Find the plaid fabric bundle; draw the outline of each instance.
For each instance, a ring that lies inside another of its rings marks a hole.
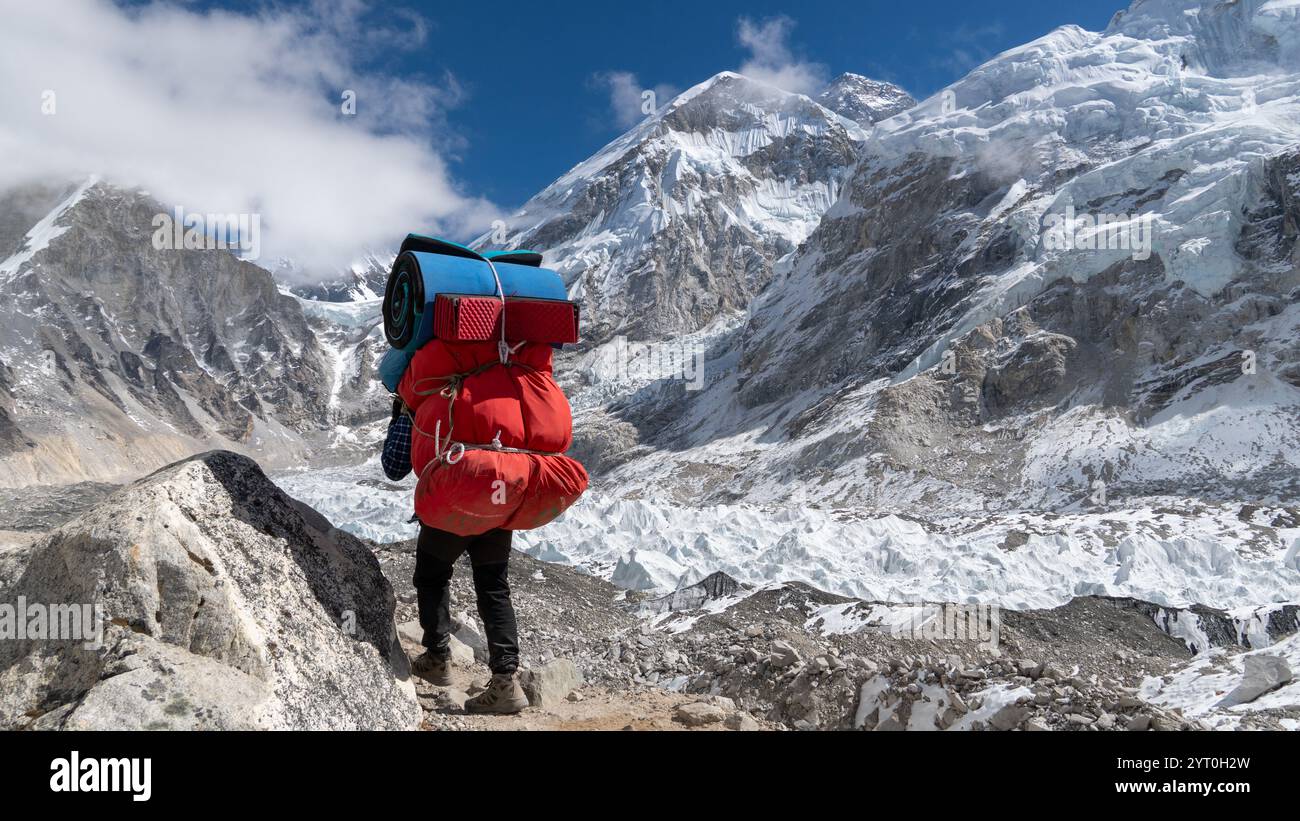
[[[390,423],[381,457],[381,464],[386,475],[393,481],[399,481],[411,472],[411,438],[413,421],[410,415],[400,412]]]

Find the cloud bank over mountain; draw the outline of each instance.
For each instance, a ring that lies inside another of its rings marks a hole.
[[[459,235],[486,226],[498,213],[492,204],[462,192],[448,168],[447,156],[467,146],[445,126],[444,113],[464,96],[453,75],[432,83],[371,73],[361,66],[374,50],[419,46],[425,39],[426,25],[413,15],[389,14],[380,22],[366,3],[280,8],[253,13],[207,12],[159,5],[122,9],[104,0],[70,0],[56,4],[22,4],[11,7],[0,30],[0,150],[7,160],[0,169],[0,188],[47,179],[68,180],[95,174],[121,185],[138,186],[193,213],[260,213],[264,264],[280,256],[293,257],[299,270],[329,272],[360,249],[391,244],[394,232],[412,224]]]

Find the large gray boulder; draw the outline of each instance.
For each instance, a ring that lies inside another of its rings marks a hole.
[[[572,660],[562,658],[522,672],[520,676],[520,683],[533,707],[552,708],[563,704],[570,693],[582,687],[584,683],[583,675]]]
[[[420,711],[394,624],[395,596],[370,550],[360,540],[332,527],[320,514],[285,495],[247,458],[218,450],[175,463],[119,491],[84,514],[38,540],[0,550],[0,603],[26,602],[28,609],[73,604],[99,608],[102,638],[85,629],[73,637],[19,638],[0,642],[0,728],[99,729],[401,729],[418,727]]]

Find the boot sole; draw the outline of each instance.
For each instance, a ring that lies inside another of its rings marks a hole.
[[[500,705],[495,705],[488,707],[477,707],[467,703],[463,706],[467,714],[497,714],[506,715],[515,714],[520,712],[530,705],[526,698],[523,700]]]

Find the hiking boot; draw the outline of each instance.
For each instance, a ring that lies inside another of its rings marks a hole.
[[[516,672],[507,674],[494,674],[484,691],[465,702],[464,709],[469,713],[515,714],[529,706],[528,700],[518,680]]]
[[[432,651],[426,651],[411,661],[411,668],[414,675],[436,686],[447,687],[453,684],[451,676],[451,661],[449,656],[434,655]]]

